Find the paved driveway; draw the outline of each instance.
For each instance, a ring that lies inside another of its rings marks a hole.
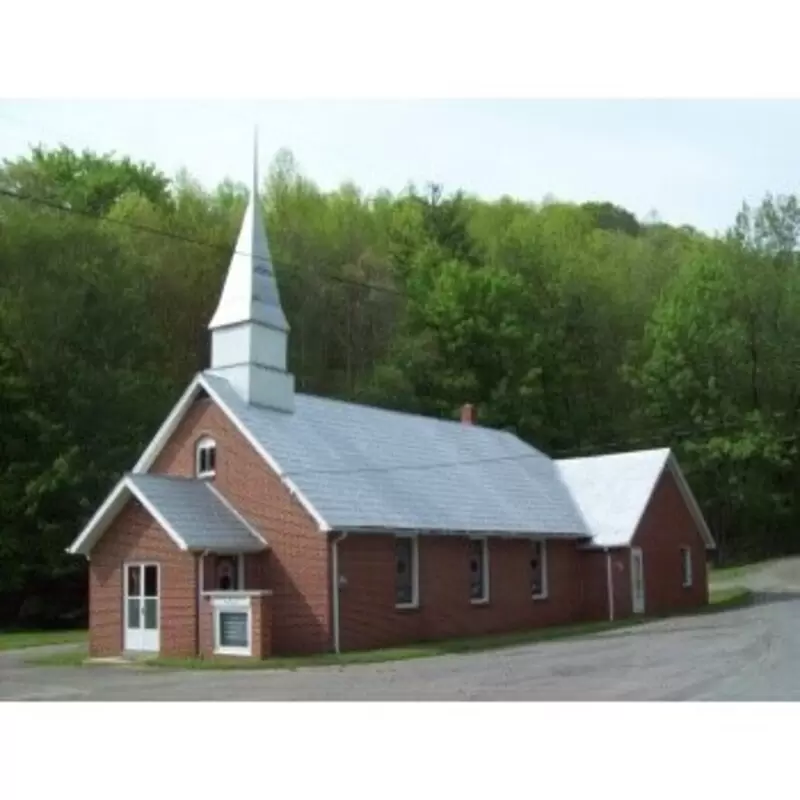
[[[24,653],[0,653],[0,699],[13,700],[589,700],[800,700],[800,591],[795,592],[790,581],[770,575],[754,586],[764,592],[756,605],[744,609],[659,622],[636,628],[586,638],[530,645],[496,652],[438,657],[389,664],[241,672],[173,671],[114,666],[85,668],[35,667],[23,664]]]

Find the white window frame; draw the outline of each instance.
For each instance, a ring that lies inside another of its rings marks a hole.
[[[537,545],[541,545],[541,554],[540,558],[541,562],[542,586],[541,592],[535,594],[531,588],[531,595],[533,600],[544,600],[548,598],[549,594],[548,550],[547,544],[547,540],[543,539],[533,539],[531,542],[531,550]]]
[[[483,596],[479,598],[474,598],[470,596],[470,601],[472,605],[485,605],[489,603],[490,597],[490,583],[489,578],[490,574],[489,561],[489,544],[488,537],[470,537],[470,542],[480,541],[482,545],[482,583],[484,591]],[[471,549],[470,551],[470,561],[471,559]]]
[[[693,575],[692,552],[690,547],[685,546],[680,549],[681,556],[682,588],[691,588],[693,585]]]
[[[419,607],[419,543],[418,536],[414,535],[397,535],[394,540],[403,539],[407,539],[411,541],[411,570],[412,600],[408,603],[395,603],[395,608],[399,610],[404,610],[415,609]],[[396,557],[395,559],[395,580],[396,578]]]
[[[195,477],[200,478],[207,478],[216,476],[216,454],[217,446],[215,440],[208,436],[203,436],[197,443],[195,449]],[[201,453],[210,450],[214,452],[214,468],[203,470],[201,467]]]
[[[252,656],[252,611],[250,598],[213,598],[214,654],[219,655]],[[221,644],[221,616],[226,613],[246,613],[248,643],[246,647],[226,647]]]

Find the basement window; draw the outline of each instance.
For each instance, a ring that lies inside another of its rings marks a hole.
[[[201,478],[213,477],[216,472],[216,444],[214,440],[209,437],[204,437],[197,443],[196,450],[196,477]]]
[[[419,603],[419,570],[418,541],[416,537],[405,536],[395,538],[395,602],[396,608],[417,608]]]
[[[531,595],[533,599],[546,599],[548,594],[547,556],[546,542],[543,540],[534,540],[532,543],[532,549],[530,559]]]
[[[682,578],[682,584],[684,588],[690,588],[693,583],[693,578],[691,554],[691,549],[687,547],[683,547],[681,550]]]
[[[489,599],[489,561],[488,540],[484,538],[470,539],[470,556],[469,560],[470,578],[470,599],[473,604],[487,603]]]

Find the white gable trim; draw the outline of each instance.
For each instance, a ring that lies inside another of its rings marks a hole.
[[[210,481],[206,486],[217,498],[243,525],[252,535],[266,547],[269,545],[263,537],[250,523],[216,488]]]
[[[679,490],[691,513],[704,541],[707,549],[716,549],[716,544],[700,508],[683,474],[673,453],[670,450],[664,470],[670,469],[674,477]],[[659,477],[663,475],[664,469]]]
[[[167,418],[134,467],[133,472],[138,473],[148,472],[202,389],[206,392],[258,454],[273,471],[316,523],[321,532],[327,533],[332,529],[297,486],[283,471],[278,463],[264,447],[256,440],[248,429],[213,389],[200,372],[193,380]]]
[[[666,449],[664,461],[654,480],[640,514],[627,539],[613,544],[591,541],[578,547],[588,550],[611,550],[630,547],[641,526],[642,521],[649,507],[659,482],[667,470],[671,472],[681,495],[699,531],[707,549],[716,549],[716,544],[699,506],[672,451]]]
[[[121,509],[127,499],[126,479],[119,481],[76,538],[67,549],[67,553],[88,555],[89,551],[107,525]]]
[[[162,515],[158,510],[129,478],[126,478],[126,484],[132,493],[153,518],[164,530],[170,537],[179,549],[185,551],[189,549],[187,544]]]
[[[199,393],[201,387],[200,375],[196,375],[187,388],[134,466],[132,472],[137,473],[146,473],[155,461],[193,403]]]
[[[88,556],[91,550],[120,512],[130,497],[135,497],[158,524],[167,534],[180,550],[188,550],[187,544],[139,489],[135,485],[127,475],[115,487],[78,536],[66,551],[71,554],[82,554]]]
[[[627,542],[622,546],[630,546],[639,530],[643,519],[649,508],[655,491],[667,470],[671,472],[681,495],[688,508],[705,544],[707,549],[716,549],[715,542],[697,502],[683,474],[673,453],[670,449],[666,455],[664,463],[651,488],[646,502]]]

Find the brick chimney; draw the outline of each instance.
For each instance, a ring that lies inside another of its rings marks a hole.
[[[475,409],[473,405],[469,403],[467,403],[461,406],[461,420],[462,424],[469,425],[473,425],[475,422]]]

